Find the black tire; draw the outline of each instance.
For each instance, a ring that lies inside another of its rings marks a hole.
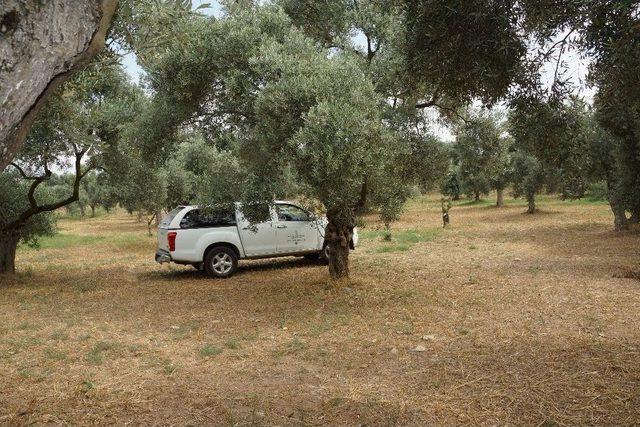
[[[208,276],[219,278],[226,278],[234,274],[237,269],[238,263],[238,257],[235,251],[228,247],[220,246],[210,249],[207,253],[204,262],[204,269]]]
[[[316,262],[319,260],[321,256],[321,252],[316,252],[314,253],[306,254],[302,257],[305,257],[303,258],[309,261]]]
[[[329,260],[328,245],[324,244],[322,251],[319,254],[318,261],[323,265],[327,265],[329,264]]]

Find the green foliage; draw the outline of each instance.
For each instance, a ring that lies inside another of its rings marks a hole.
[[[637,71],[640,66],[640,51],[638,42],[639,28],[639,20],[636,2],[624,1],[614,5],[602,4],[590,11],[593,19],[585,31],[585,42],[588,48],[592,49],[595,60],[590,78],[596,83],[599,89],[595,102],[596,108],[596,118],[601,128],[596,130],[596,147],[598,164],[602,177],[608,181],[609,200],[614,212],[619,210],[621,218],[627,210],[635,220],[640,219],[640,138],[640,77]]]
[[[512,83],[523,71],[523,61],[527,52],[525,34],[521,29],[523,10],[515,5],[515,1],[456,0],[452,1],[413,0],[406,2],[405,15],[407,29],[406,40],[407,71],[416,78],[416,83],[435,88],[435,92],[445,94],[457,104],[464,104],[476,97],[486,102],[494,102],[506,93]]]
[[[8,222],[19,213],[29,209],[29,203],[27,196],[29,184],[16,173],[10,172],[5,172],[1,175],[0,184],[0,220]],[[34,216],[21,228],[20,233],[21,241],[30,246],[38,246],[38,237],[52,235],[55,231],[55,217],[53,213],[49,212],[43,212]],[[42,201],[50,201],[56,194],[43,187],[39,193],[39,196]]]
[[[607,199],[608,191],[608,187],[606,181],[597,181],[589,184],[586,193],[586,197],[591,201],[599,201]]]
[[[535,196],[543,187],[546,182],[545,170],[541,162],[535,156],[527,154],[523,151],[517,151],[513,157],[513,166],[514,174],[513,189],[514,197],[525,197],[530,204],[534,204]]]
[[[515,194],[524,194],[531,201],[545,184],[550,190],[559,189],[564,198],[573,199],[583,197],[589,176],[590,161],[591,129],[589,115],[583,102],[575,98],[565,102],[559,99],[541,100],[532,98],[527,100],[518,100],[510,118],[510,130],[516,142],[516,147],[519,153],[514,163],[514,178],[517,189]]]
[[[203,145],[198,151],[206,161],[207,171],[199,185],[209,193],[193,188],[198,200],[211,202],[240,197],[249,205],[267,200],[290,189],[293,181],[297,191],[323,202],[327,210],[346,214],[353,211],[364,179],[370,180],[375,194],[371,197],[389,219],[396,215],[407,191],[400,182],[384,179],[389,176],[399,140],[394,132],[381,125],[381,100],[353,56],[345,54],[330,55],[290,25],[289,18],[277,7],[244,8],[237,5],[224,20],[195,20],[184,29],[189,33],[190,46],[173,46],[152,74],[151,82],[156,94],[151,111],[165,111],[170,117],[160,115],[162,122],[152,128],[160,133],[170,122],[174,128],[193,117],[209,144],[232,146],[231,153],[217,152],[220,162],[211,161]],[[211,130],[217,128],[225,128],[226,137]],[[217,186],[223,191],[212,191]]]
[[[442,181],[440,185],[440,191],[444,196],[448,196],[457,201],[462,193],[461,186],[460,180],[461,181],[459,169],[458,167],[452,167],[447,173]]]
[[[487,112],[481,112],[457,128],[456,140],[454,146],[454,157],[458,167],[460,181],[460,190],[470,196],[474,196],[477,200],[481,195],[488,194],[491,189],[502,190],[507,186],[511,173],[510,149],[512,143],[511,139],[503,135],[504,131],[498,117]]]
[[[111,122],[117,111],[127,104],[132,95],[141,93],[127,82],[120,66],[94,63],[74,76],[57,89],[44,105],[28,134],[25,143],[9,168],[1,176],[0,200],[2,200],[2,212],[0,216],[0,236],[17,236],[26,244],[34,244],[38,235],[47,235],[52,233],[56,218],[50,213],[62,207],[77,206],[83,212],[88,203],[94,206],[100,191],[94,177],[87,175],[90,170],[103,166],[109,153],[119,151],[115,130],[124,123],[125,117],[119,114],[117,122]],[[10,239],[12,245],[4,245],[0,254],[0,273],[14,269],[14,251],[12,246],[15,239]],[[53,172],[56,168],[71,172],[56,176]],[[82,186],[83,177],[90,180]]]

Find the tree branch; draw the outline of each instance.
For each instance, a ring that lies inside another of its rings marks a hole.
[[[28,176],[24,170],[17,164],[14,162],[12,162],[8,165],[12,166],[17,169],[21,176],[26,180],[34,180],[38,179],[38,177],[34,177]]]
[[[44,176],[36,177],[29,190],[28,197],[31,206],[14,220],[1,227],[5,230],[17,229],[23,226],[30,218],[39,213],[53,211],[72,203],[78,200],[81,180],[92,168],[87,168],[83,173],[81,161],[87,150],[76,151],[75,160],[75,177],[73,185],[73,192],[71,196],[57,202],[43,205],[38,205],[35,199],[35,192],[38,186],[50,177],[51,173],[47,168]]]
[[[434,106],[438,106],[436,104],[440,98],[441,82],[435,89],[432,95],[430,100],[426,102],[416,104],[415,108],[418,109],[426,108]]]
[[[455,108],[450,107],[441,105],[437,103],[433,103],[432,107],[433,106],[441,110],[443,110],[451,113],[461,120],[465,123],[469,123],[471,121],[470,120],[459,113],[458,112]]]

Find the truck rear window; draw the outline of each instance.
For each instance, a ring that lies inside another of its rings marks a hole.
[[[177,214],[185,208],[183,207],[178,207],[169,212],[161,221],[159,224],[160,227],[168,227]]]
[[[236,219],[234,210],[226,209],[219,209],[205,208],[203,209],[195,209],[188,212],[180,222],[180,228],[184,229],[197,228],[206,228],[236,226]]]

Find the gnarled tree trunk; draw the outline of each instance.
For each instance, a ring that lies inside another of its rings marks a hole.
[[[623,205],[610,201],[610,206],[614,215],[614,227],[615,231],[623,231],[629,229],[629,221],[626,216],[626,213]]]
[[[476,201],[480,201],[480,193],[479,191],[475,191],[474,194],[474,200]]]
[[[15,259],[17,246],[20,238],[19,234],[14,231],[7,231],[5,232],[0,232],[0,275],[6,273],[11,273],[15,272]]]
[[[614,230],[618,232],[628,230],[630,227],[630,221],[627,217],[624,199],[619,192],[619,180],[617,172],[611,164],[609,164],[606,170],[607,198],[614,217]]]
[[[362,214],[367,212],[368,190],[368,180],[365,178],[361,186],[360,192],[359,199],[356,205],[356,214]]]
[[[349,263],[348,259],[350,247],[350,243],[353,235],[353,230],[355,225],[353,216],[336,211],[332,212],[327,212],[328,224],[325,231],[325,241],[328,247],[329,263],[329,270],[330,276],[334,279],[344,278],[349,276]]]
[[[528,195],[527,196],[528,207],[527,212],[529,214],[533,214],[536,212],[535,195],[536,194],[530,194]]]
[[[74,0],[52,1],[30,0],[1,0],[0,5],[0,123],[0,172],[4,171],[21,147],[38,112],[50,94],[77,69],[85,66],[104,46],[105,37],[117,5],[117,0]]]
[[[496,205],[497,207],[501,207],[504,206],[504,189],[498,189],[497,192],[497,196]]]

